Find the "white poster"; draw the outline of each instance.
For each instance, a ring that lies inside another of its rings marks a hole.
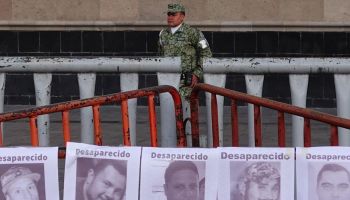
[[[58,171],[58,147],[16,147],[14,148],[1,148],[0,153],[0,175],[1,189],[0,200],[54,200],[59,200]]]
[[[350,147],[313,147],[311,148],[296,148],[296,156],[297,158],[296,163],[297,175],[296,179],[297,183],[297,200],[346,200],[350,199]]]
[[[67,145],[65,170],[64,189],[64,200],[93,200],[97,199],[116,200],[133,200],[138,199],[139,181],[139,174],[141,147],[114,147],[100,146],[78,143],[69,142]]]
[[[142,153],[140,191],[140,200],[215,200],[217,196],[217,159],[216,149],[188,148],[160,148],[144,147]]]
[[[264,148],[234,147],[229,147],[225,148],[218,148],[219,154],[219,163],[218,200],[259,200],[263,199],[276,200],[294,200],[294,148]]]

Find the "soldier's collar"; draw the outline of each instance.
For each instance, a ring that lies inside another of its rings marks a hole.
[[[183,30],[185,23],[183,22],[179,28],[178,28],[176,32],[183,32]],[[168,27],[167,30],[170,34],[171,32],[171,27]]]

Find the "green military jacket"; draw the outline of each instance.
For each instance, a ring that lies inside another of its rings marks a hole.
[[[167,56],[171,57],[176,56],[181,56],[181,63],[182,73],[190,72],[194,74],[198,77],[202,79],[203,73],[203,69],[202,69],[204,57],[211,57],[212,55],[209,45],[202,32],[195,28],[183,23],[173,35],[170,28],[166,28],[161,31],[159,35],[158,50],[161,56]]]

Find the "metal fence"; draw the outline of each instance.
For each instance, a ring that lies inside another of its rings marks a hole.
[[[138,88],[138,73],[145,72],[152,72],[157,73],[158,85],[171,85],[178,89],[180,74],[180,58],[162,58],[158,57],[146,58],[126,58],[104,57],[82,58],[56,58],[34,57],[1,57],[0,62],[0,112],[3,112],[6,72],[23,72],[34,73],[34,78],[36,98],[36,106],[50,105],[50,97],[52,73],[77,73],[80,93],[80,98],[88,98],[94,96],[96,73],[103,72],[109,72],[120,73],[121,91],[134,90]],[[350,89],[348,85],[350,81],[350,60],[346,58],[210,58],[204,61],[204,82],[219,87],[226,87],[226,73],[241,73],[245,74],[247,93],[256,96],[262,96],[264,74],[283,73],[289,74],[289,80],[293,106],[306,107],[306,101],[309,73],[329,73],[334,74],[338,116],[350,119]],[[176,129],[174,124],[173,105],[168,94],[160,94],[161,120],[161,146],[176,147]],[[82,142],[93,143],[92,110],[83,108],[81,112],[81,134]],[[303,146],[304,142],[303,134],[304,119],[293,115],[292,122],[293,146]],[[42,116],[38,118],[39,140],[40,145],[47,146],[49,142],[49,116]],[[131,144],[135,144],[136,126],[136,100],[128,100],[129,107]],[[252,105],[248,105],[249,146],[255,146],[254,129],[254,109]],[[222,144],[223,126],[223,97],[217,97],[218,109],[220,146]],[[208,145],[212,147],[211,116],[210,95],[206,93],[208,133]],[[350,135],[346,129],[339,128],[339,145],[350,145]],[[189,103],[183,101],[184,118],[190,116]],[[186,133],[190,134],[190,127],[186,126]]]

